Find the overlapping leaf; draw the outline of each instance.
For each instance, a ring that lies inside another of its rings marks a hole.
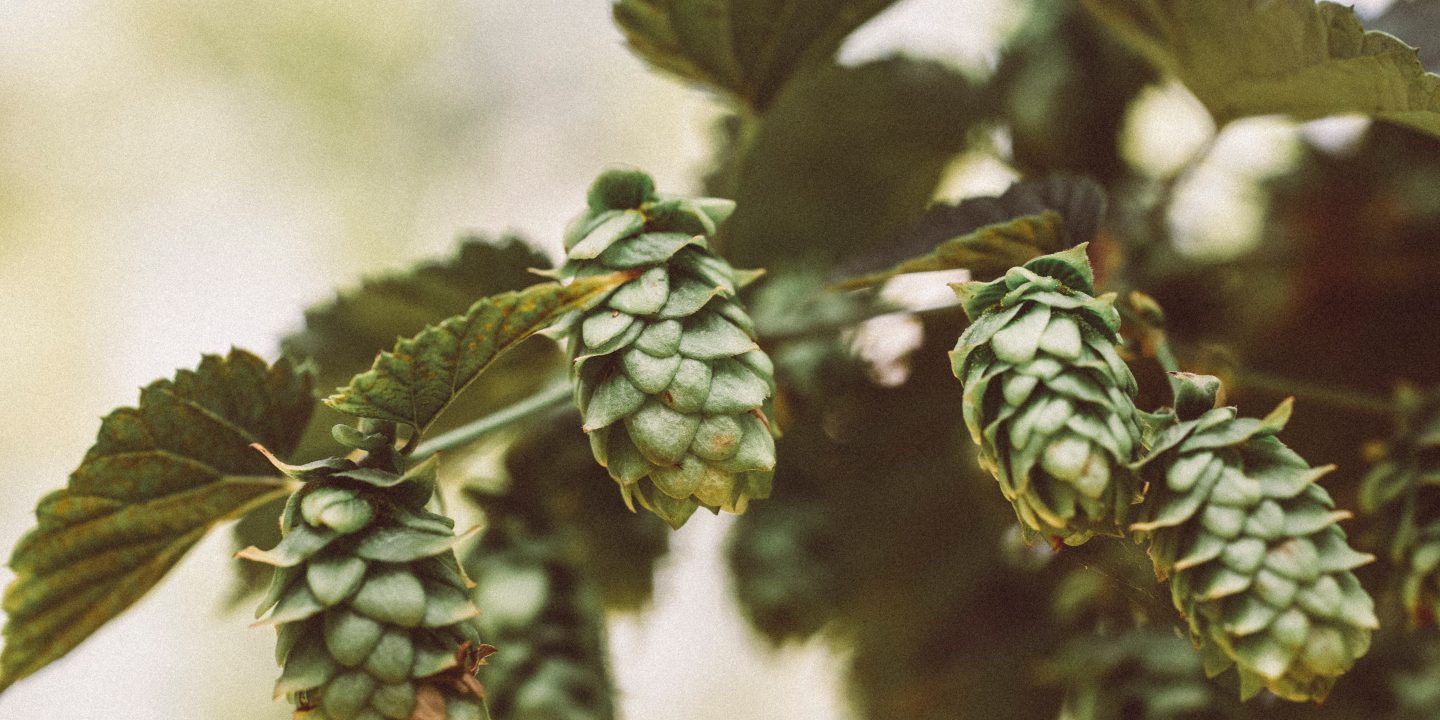
[[[614,17],[634,50],[653,65],[684,79],[729,92],[759,111],[767,107],[789,77],[808,64],[828,62],[849,33],[896,1],[892,0],[619,0],[614,7]]]
[[[479,300],[464,314],[452,317],[398,342],[393,351],[381,353],[372,367],[325,401],[328,406],[347,414],[407,424],[423,432],[451,401],[500,355],[568,313],[596,301],[636,274],[619,273],[577,280],[567,285],[548,283],[536,285],[522,291],[504,293]]]
[[[530,269],[551,267],[547,256],[519,237],[507,236],[496,241],[474,236],[462,239],[456,252],[447,258],[424,262],[409,270],[366,279],[359,287],[343,290],[331,300],[305,310],[305,328],[285,338],[281,344],[287,356],[305,360],[315,372],[315,386],[330,389],[348,383],[353,376],[369,368],[380,349],[391,347],[397,338],[411,336],[437,320],[462,313],[478,298],[521,289],[537,281]],[[487,371],[492,381],[470,389],[436,423],[431,432],[444,432],[452,426],[489,414],[529,396],[563,370],[563,357],[555,343],[531,341],[504,355]],[[253,511],[232,527],[234,549],[275,546],[281,539],[276,521],[284,498]],[[303,437],[297,455],[314,458],[332,452],[331,426],[348,421],[344,415],[320,405]],[[241,605],[270,584],[270,569],[255,563],[233,563],[237,579],[227,602]]]
[[[988,225],[969,233],[942,242],[927,254],[901,262],[891,269],[846,280],[837,286],[841,289],[852,289],[879,284],[899,274],[956,269],[969,269],[976,280],[998,277],[1012,267],[1023,265],[1027,260],[1064,249],[1063,222],[1059,214],[1051,210],[1035,215],[1026,215],[1009,221]]]
[[[1084,0],[1085,4],[1106,26],[1161,68],[1178,76],[1222,124],[1243,116],[1285,113],[1304,120],[1342,113],[1363,113],[1440,136],[1440,76],[1426,73],[1414,49],[1386,33],[1366,32],[1349,7],[1310,0],[1274,0],[1262,3],[1243,0]]]
[[[148,591],[211,526],[287,492],[265,458],[248,446],[257,442],[282,455],[291,452],[313,408],[309,377],[296,372],[287,360],[268,366],[258,357],[237,349],[227,357],[206,356],[195,371],[181,370],[173,380],[158,380],[142,390],[139,407],[118,409],[104,419],[97,440],[65,487],[41,500],[37,509],[38,525],[17,544],[10,562],[18,577],[5,591],[4,608],[9,617],[0,664],[0,691],[65,654]]]
[[[890,59],[852,68],[828,67],[805,73],[788,86],[762,120],[739,168],[736,211],[722,232],[727,257],[737,265],[769,267],[802,262],[828,263],[860,253],[892,238],[920,216],[932,198],[944,167],[964,147],[968,124],[979,114],[968,82],[957,73],[939,64],[905,59]]]
[[[317,386],[334,387],[345,383],[355,374],[369,368],[379,350],[393,345],[397,337],[409,337],[437,320],[465,312],[478,298],[521,289],[534,283],[536,279],[530,268],[549,268],[549,259],[520,238],[506,237],[497,242],[474,237],[464,239],[453,257],[421,264],[409,271],[367,279],[360,287],[342,292],[331,301],[305,310],[305,329],[286,338],[282,344],[287,355],[312,361],[317,367]],[[521,359],[517,353],[507,363]],[[329,424],[324,427],[327,444]]]

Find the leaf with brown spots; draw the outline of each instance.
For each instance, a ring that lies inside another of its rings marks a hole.
[[[328,406],[350,415],[409,424],[422,434],[451,401],[502,354],[570,312],[591,305],[634,276],[633,271],[577,280],[567,285],[546,282],[521,291],[504,293],[476,301],[465,314],[454,316],[398,342],[392,351],[381,353],[370,370],[354,377],[349,385],[324,401]]]
[[[19,541],[9,562],[17,577],[5,591],[3,609],[9,615],[0,660],[0,691],[67,653],[148,591],[211,527],[288,492],[265,458],[248,447],[257,442],[285,455],[293,449],[314,407],[309,379],[283,360],[272,366],[238,348],[227,357],[205,356],[197,370],[181,370],[173,380],[159,380],[142,389],[138,408],[119,408],[104,419],[96,442],[70,477],[68,486],[43,498],[37,508],[38,526]]]

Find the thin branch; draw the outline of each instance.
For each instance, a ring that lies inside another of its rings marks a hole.
[[[558,381],[511,405],[419,444],[411,456],[412,460],[417,462],[437,453],[465,445],[513,423],[558,405],[572,397],[570,380]]]

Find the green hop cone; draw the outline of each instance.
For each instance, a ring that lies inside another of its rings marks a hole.
[[[1337,522],[1348,517],[1316,481],[1334,467],[1312,467],[1275,437],[1290,418],[1289,400],[1264,419],[1240,418],[1233,407],[1211,409],[1220,385],[1213,377],[1176,374],[1179,384],[1175,422],[1156,431],[1149,454],[1135,465],[1151,487],[1140,522],[1132,529],[1151,539],[1150,555],[1158,577],[1169,577],[1174,605],[1187,619],[1192,639],[1212,676],[1234,663],[1239,669],[1243,697],[1265,688],[1288,700],[1323,700],[1335,682],[1369,647],[1372,632],[1378,625],[1373,602],[1351,570],[1374,559],[1351,548]]]
[[[994,475],[1024,526],[1045,536],[1056,536],[1075,546],[1096,534],[1121,535],[1131,506],[1138,498],[1138,481],[1127,467],[1141,447],[1133,397],[1137,389],[1134,377],[1116,351],[1120,321],[1111,296],[1093,297],[1093,275],[1083,244],[1067,251],[1037,258],[991,282],[967,282],[956,288],[972,321],[950,355],[955,376],[962,382],[964,420],[979,448],[980,464]]]
[[[1433,626],[1440,615],[1440,394],[1423,395],[1408,390],[1398,398],[1401,411],[1397,438],[1361,484],[1360,502],[1363,512],[1384,518],[1378,525],[1386,529],[1389,541],[1389,558],[1400,573],[1401,596],[1414,624],[1421,627]]]
[[[619,484],[628,505],[636,500],[678,529],[700,505],[714,511],[743,512],[752,498],[768,498],[775,460],[774,441],[764,407],[773,390],[773,363],[756,345],[754,325],[735,295],[755,274],[738,271],[709,249],[709,239],[734,206],[726,200],[666,198],[655,194],[651,177],[637,171],[610,171],[600,176],[590,190],[588,210],[572,224],[565,241],[568,261],[560,274],[577,277],[631,270],[638,275],[579,318],[569,344],[576,398],[596,458]]]
[[[488,717],[475,670],[492,648],[480,644],[472,619],[479,615],[452,549],[457,540],[451,519],[424,510],[433,489],[434,461],[418,465],[404,473],[398,472],[385,434],[364,434],[342,425],[336,437],[368,444],[373,452],[358,463],[336,457],[297,467],[276,463],[284,474],[306,483],[290,497],[281,519],[283,540],[269,552],[249,547],[239,556],[275,566],[271,587],[256,613],[278,628],[277,659],[284,669],[274,691],[296,704],[296,717],[308,720],[478,720]]]

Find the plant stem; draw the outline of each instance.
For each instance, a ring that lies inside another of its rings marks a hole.
[[[763,345],[772,346],[819,337],[850,329],[871,319],[894,314],[905,314],[914,315],[923,319],[950,314],[962,307],[959,303],[915,311],[893,306],[882,306],[870,308],[865,311],[847,317],[823,321],[815,324],[773,333],[762,333],[758,339]]]
[[[561,404],[571,396],[571,383],[566,379],[554,383],[515,403],[455,429],[420,443],[411,455],[411,459],[417,462],[437,453],[465,445],[519,420]]]
[[[1295,397],[1302,400],[1344,409],[1359,413],[1388,416],[1393,414],[1398,410],[1393,402],[1366,392],[1341,386],[1328,386],[1236,367],[1230,374],[1231,381],[1239,387]]]

